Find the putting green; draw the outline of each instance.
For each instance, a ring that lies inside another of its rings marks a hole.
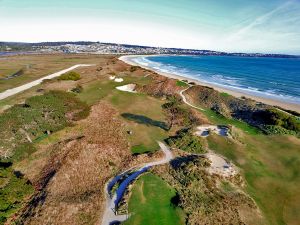
[[[123,224],[130,225],[175,225],[184,224],[184,217],[183,213],[180,208],[177,207],[172,204],[171,201],[176,195],[176,191],[172,188],[160,178],[150,173],[149,173],[142,176],[134,185],[132,190],[132,194],[129,200],[129,210],[131,217]]]

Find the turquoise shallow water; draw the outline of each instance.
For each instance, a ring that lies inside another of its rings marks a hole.
[[[214,56],[150,56],[148,57],[140,57],[132,58],[131,60],[141,65],[149,67],[158,71],[175,74],[194,79],[221,87],[237,91],[256,96],[268,98],[296,104],[300,104],[300,58],[266,58],[244,57]]]

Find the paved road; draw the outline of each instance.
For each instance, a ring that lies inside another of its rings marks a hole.
[[[79,67],[83,67],[92,66],[91,64],[77,64],[79,65],[75,65],[67,69],[62,70],[58,72],[51,74],[36,80],[20,86],[15,88],[9,89],[5,91],[0,93],[0,100],[2,100],[6,98],[14,95],[29,89],[35,86],[40,84],[43,80],[50,79],[57,77],[65,73],[75,69]]]
[[[181,93],[179,93],[182,98],[183,102],[188,105],[196,109],[198,109],[204,111],[206,111],[204,109],[193,105],[187,101],[187,100],[183,93],[188,90],[191,86],[181,91],[179,92]]]
[[[135,179],[138,177],[133,175],[135,174],[131,175],[125,180],[120,184],[119,188],[113,196],[112,198],[106,185],[105,189],[106,197],[106,202],[104,214],[102,218],[102,225],[107,225],[112,224],[112,223],[117,221],[121,222],[126,220],[127,219],[129,215],[115,215],[114,210],[112,210],[116,208],[116,204],[118,204],[118,198],[123,197],[118,195],[120,187],[121,188],[125,188],[121,186],[123,185],[121,184],[125,184],[127,188],[129,183],[130,183]],[[168,146],[161,142],[158,142],[159,145],[161,149],[164,153],[164,158],[158,161],[155,161],[151,162],[141,165],[139,169],[135,172],[139,175],[144,172],[145,172],[151,167],[167,163],[173,159],[174,157]],[[123,195],[124,192],[121,192],[121,195]],[[125,175],[126,172],[121,173]]]

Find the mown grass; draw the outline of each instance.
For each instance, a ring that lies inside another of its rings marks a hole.
[[[205,111],[199,111],[201,112],[207,116],[207,117],[212,123],[222,125],[232,125],[242,130],[248,134],[254,135],[259,134],[262,132],[257,128],[254,127],[250,125],[245,122],[234,119],[229,119],[219,114],[218,114],[212,110],[208,109],[203,110]]]
[[[120,83],[115,82],[107,79],[103,80],[97,80],[88,84],[89,85],[84,85],[82,92],[78,95],[79,98],[83,101],[84,101],[90,105],[94,104],[98,101],[106,97],[110,94],[114,94],[112,92],[118,93],[119,91],[115,89],[116,87],[121,86],[132,83],[143,85],[149,82],[149,78],[141,77],[123,76],[124,82]]]
[[[129,200],[129,211],[132,216],[123,224],[128,225],[144,225],[148,224],[155,225],[175,225],[184,224],[184,218],[183,213],[180,209],[173,205],[171,201],[176,195],[176,191],[172,188],[160,178],[150,173],[149,173],[142,176],[134,185],[131,196]]]
[[[177,79],[176,84],[177,86],[182,87],[188,87],[189,86],[186,82],[178,80]]]
[[[300,171],[299,167],[300,163],[300,140],[292,136],[276,136],[256,135],[254,136],[245,134],[239,137],[241,143],[227,139],[214,135],[207,138],[208,143],[210,148],[231,160],[242,169],[247,183],[246,190],[254,199],[262,211],[264,215],[270,224],[297,224],[300,220],[300,215],[296,212],[300,212],[300,193],[299,189],[300,183]]]
[[[224,97],[228,97],[231,96],[231,95],[225,92],[221,92],[220,95]]]
[[[140,115],[153,120],[164,122],[165,120],[162,110],[161,106],[163,101],[153,98],[143,94],[122,92],[115,90],[110,98],[111,103],[115,106],[121,115],[125,113],[128,113],[136,115]],[[168,136],[165,130],[157,126],[153,126],[150,124],[146,124],[138,123],[134,121],[121,117],[126,123],[126,130],[131,132],[131,134],[128,134],[128,138],[131,144],[132,148],[132,153],[138,153],[153,152],[159,149],[157,142],[163,140]]]

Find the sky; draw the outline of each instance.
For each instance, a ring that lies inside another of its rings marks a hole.
[[[53,0],[49,1],[35,0],[0,0],[0,41],[40,42],[45,41],[94,41],[164,47],[203,49],[232,52],[252,52],[273,53],[300,54],[300,0],[150,0]]]

